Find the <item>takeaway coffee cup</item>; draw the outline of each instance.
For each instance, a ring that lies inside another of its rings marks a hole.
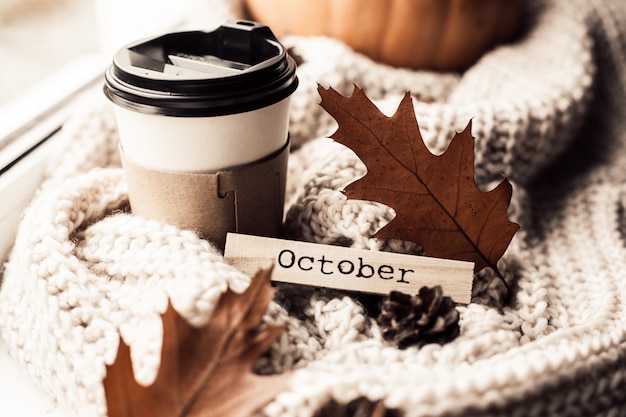
[[[279,234],[282,223],[287,159],[289,150],[288,123],[289,98],[298,85],[294,63],[268,27],[250,21],[232,20],[210,32],[196,31],[171,33],[131,43],[118,51],[106,72],[104,93],[114,104],[120,139],[120,152],[129,188],[129,197],[132,212],[198,231],[221,248],[228,231],[274,236]]]

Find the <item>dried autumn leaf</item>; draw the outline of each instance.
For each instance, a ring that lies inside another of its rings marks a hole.
[[[245,293],[238,294],[228,290],[222,295],[208,322],[200,327],[193,327],[170,306],[162,316],[163,326],[163,342],[160,366],[155,381],[149,386],[143,386],[137,383],[133,373],[129,347],[120,339],[116,361],[107,368],[107,375],[103,381],[106,397],[109,417],[184,417],[248,416],[265,404],[284,388],[287,375],[260,376],[251,372],[254,362],[284,330],[284,326],[261,325],[261,320],[275,292],[269,284],[272,268],[257,272]]]
[[[443,154],[436,156],[428,150],[422,139],[410,95],[406,94],[393,117],[386,117],[366,96],[362,90],[355,87],[352,97],[344,97],[331,88],[327,90],[319,86],[318,90],[322,98],[321,105],[338,123],[338,129],[331,137],[353,150],[367,167],[366,175],[347,186],[345,192],[348,198],[375,201],[393,207],[397,216],[375,234],[374,238],[389,238],[410,241],[420,244],[428,256],[469,261],[474,262],[476,272],[488,266],[497,272],[496,264],[505,251],[519,226],[507,219],[507,211],[513,189],[506,179],[491,191],[483,192],[476,185],[474,178],[474,139],[471,134],[471,121],[463,132],[456,134]]]

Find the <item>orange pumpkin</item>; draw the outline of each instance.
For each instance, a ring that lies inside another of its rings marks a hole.
[[[324,35],[340,39],[357,51],[367,55],[374,59],[394,66],[443,70],[463,70],[470,66],[485,52],[497,44],[510,40],[518,30],[523,7],[523,0],[274,0],[246,0],[247,11],[251,19],[268,25],[278,37],[286,34],[305,35]]]

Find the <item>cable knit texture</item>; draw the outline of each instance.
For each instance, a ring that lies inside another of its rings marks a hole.
[[[418,254],[422,248],[412,243],[370,238],[395,215],[390,208],[377,203],[347,200],[339,190],[366,171],[351,151],[327,138],[335,123],[318,105],[317,82],[349,95],[355,83],[388,114],[393,113],[405,91],[411,92],[423,137],[433,153],[443,152],[453,135],[472,119],[476,146],[476,179],[485,190],[506,175],[515,187],[509,215],[522,226],[498,266],[514,290],[509,300],[491,271],[485,270],[475,276],[472,303],[460,307],[460,336],[449,344],[399,350],[385,343],[376,324],[356,294],[281,284],[264,320],[287,323],[286,331],[255,365],[259,373],[292,372],[288,388],[258,413],[267,416],[310,416],[331,398],[344,404],[362,395],[413,416],[545,416],[626,415],[626,170],[626,121],[626,7],[622,0],[529,1],[524,33],[515,42],[495,48],[462,75],[393,68],[375,62],[330,38],[289,36],[281,41],[303,60],[298,69],[300,84],[292,99],[290,132],[294,145],[290,156],[284,232],[292,239],[362,248]],[[221,293],[228,287],[241,292],[250,278],[225,263],[220,253],[193,233],[129,213],[126,183],[117,156],[117,134],[111,106],[98,91],[63,129],[61,151],[51,159],[47,178],[23,216],[0,290],[0,335],[34,380],[60,403],[81,417],[107,416],[101,381],[117,350],[119,332],[130,345],[138,380],[148,384],[157,372],[161,342],[160,316],[169,296],[175,308],[193,324],[206,321]]]

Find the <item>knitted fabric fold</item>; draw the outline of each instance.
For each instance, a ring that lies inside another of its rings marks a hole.
[[[448,344],[398,349],[387,344],[355,293],[280,284],[264,320],[287,323],[285,333],[255,365],[260,373],[292,372],[287,389],[258,413],[265,416],[311,416],[331,398],[345,404],[361,395],[412,416],[624,415],[626,411],[626,208],[626,120],[626,6],[619,0],[569,1],[530,1],[524,33],[515,41],[492,50],[462,75],[387,67],[356,53],[335,39],[288,36],[282,40],[302,61],[298,69],[300,85],[292,97],[290,131],[294,146],[290,156],[284,230],[291,239],[355,247],[418,254],[420,245],[370,237],[394,216],[392,209],[377,203],[347,200],[340,189],[366,172],[364,166],[351,151],[327,138],[335,122],[318,106],[317,82],[348,95],[355,83],[387,114],[394,112],[405,91],[411,91],[422,135],[432,152],[442,152],[455,134],[471,120],[476,144],[476,182],[486,190],[506,175],[515,186],[509,216],[523,226],[497,266],[514,289],[509,300],[489,269],[475,275],[471,304],[460,306],[460,336]],[[161,330],[159,316],[170,297],[174,307],[193,324],[206,321],[221,293],[228,287],[243,291],[250,278],[224,262],[221,253],[192,232],[130,214],[126,184],[117,153],[117,134],[111,107],[99,93],[86,97],[89,104],[64,127],[61,151],[51,158],[47,178],[24,215],[0,286],[0,335],[31,377],[63,406],[83,417],[107,416],[102,381],[106,364],[114,360],[119,332],[131,348],[138,379],[146,383],[154,377],[159,360]]]

